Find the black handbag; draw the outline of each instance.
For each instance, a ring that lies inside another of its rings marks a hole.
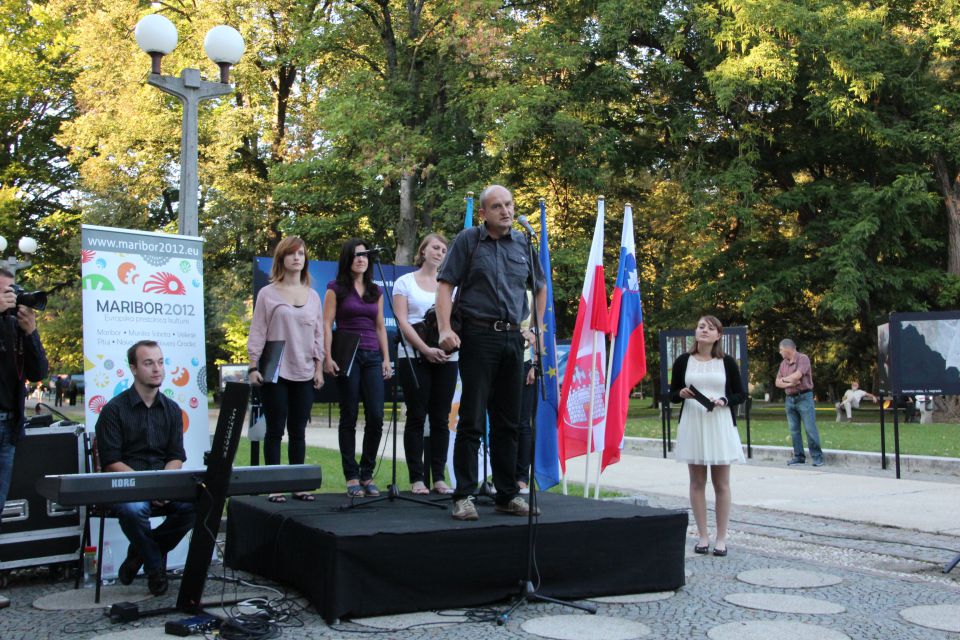
[[[423,321],[411,324],[411,326],[417,334],[420,339],[430,348],[439,348],[439,331],[435,307],[431,307],[426,313]]]
[[[430,348],[439,348],[439,330],[436,309],[433,305],[426,311],[423,322],[411,323],[411,326],[423,342]],[[462,317],[459,301],[463,287],[458,287],[452,303],[450,318],[450,326],[452,331],[459,334],[463,326]],[[468,262],[468,271],[473,261],[474,255],[479,245],[480,239],[479,227],[475,227],[477,236],[477,242],[470,254]]]

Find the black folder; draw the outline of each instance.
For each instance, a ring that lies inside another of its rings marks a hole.
[[[258,367],[264,382],[269,383],[276,383],[279,377],[279,370],[280,364],[285,347],[285,340],[277,340],[275,341],[266,341],[258,362]]]
[[[333,332],[331,348],[331,356],[336,363],[339,369],[338,376],[346,377],[350,374],[360,342],[360,335],[342,330],[337,330]]]
[[[709,412],[713,410],[715,405],[712,401],[703,394],[693,385],[689,385],[689,389],[694,393],[694,399],[702,405]]]

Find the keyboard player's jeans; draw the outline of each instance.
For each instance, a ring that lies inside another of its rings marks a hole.
[[[150,502],[132,502],[113,505],[112,510],[118,518],[122,530],[143,561],[145,571],[148,575],[160,572],[163,567],[163,556],[175,547],[194,526],[195,516],[193,503],[171,501],[158,508],[153,508]],[[152,531],[150,520],[151,514],[158,513],[168,516],[163,523]]]

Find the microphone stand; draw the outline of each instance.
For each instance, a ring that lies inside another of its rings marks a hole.
[[[369,506],[387,500],[391,502],[400,500],[443,509],[447,509],[446,504],[425,499],[401,495],[397,483],[397,410],[398,382],[399,376],[397,371],[392,380],[392,415],[391,426],[387,433],[392,433],[393,442],[392,447],[393,454],[392,465],[392,479],[385,494],[358,502],[351,500],[351,502],[340,507],[340,511],[356,508]],[[412,349],[409,349],[403,334],[398,325],[397,330],[398,370],[400,366],[399,361],[406,360],[413,378],[414,385],[419,393],[420,387],[410,356]],[[375,262],[380,281],[384,283],[383,292],[392,315],[396,318],[392,302],[392,286],[390,290],[391,295],[387,295],[386,281],[378,253]],[[399,351],[402,347],[409,357],[405,358],[399,358]]]
[[[521,606],[531,602],[549,602],[584,611],[594,615],[598,609],[593,605],[565,601],[546,596],[539,592],[540,585],[539,578],[535,587],[534,580],[536,549],[536,539],[538,490],[535,477],[537,428],[536,421],[539,402],[534,402],[531,417],[531,461],[529,489],[529,505],[527,531],[526,575],[520,584],[520,590],[512,603],[496,620],[498,626],[504,625],[512,614]],[[536,283],[534,262],[537,258],[534,246],[534,234],[528,229],[526,233],[528,249],[529,274],[528,281],[534,294],[532,298],[531,317],[535,338],[535,357],[534,361],[535,381],[541,400],[546,401],[542,367],[542,351],[540,343],[541,329],[539,322],[539,310],[537,306]]]

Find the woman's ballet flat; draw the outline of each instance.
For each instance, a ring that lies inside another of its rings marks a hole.
[[[415,482],[411,487],[411,493],[415,495],[429,495],[430,492],[427,488],[423,482]]]
[[[454,493],[454,489],[442,482],[438,482],[433,485],[433,492],[442,495],[451,495]]]

